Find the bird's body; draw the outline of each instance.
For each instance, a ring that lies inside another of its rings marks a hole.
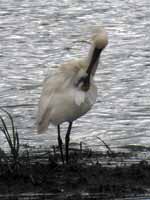
[[[97,94],[97,90],[93,80],[91,80],[91,82],[90,87],[88,91],[84,91],[79,88],[80,87],[75,87],[75,84],[81,76],[85,74],[86,76],[86,72],[85,69],[87,68],[86,63],[87,62],[78,61],[70,62],[65,64],[59,68],[57,72],[51,76],[50,76],[45,80],[39,106],[38,123],[39,124],[38,129],[39,132],[44,132],[48,127],[49,123],[56,125],[60,124],[64,122],[71,122],[75,120],[89,111],[94,103],[95,103]],[[75,78],[78,77],[78,79]]]
[[[44,82],[40,100],[39,104],[38,119],[38,132],[41,133],[47,130],[50,123],[57,126],[58,132],[58,142],[60,149],[62,160],[64,162],[62,146],[62,140],[60,134],[60,125],[64,122],[69,122],[69,125],[65,139],[66,153],[66,161],[68,164],[68,153],[70,132],[72,126],[72,122],[83,115],[89,111],[96,100],[97,95],[97,91],[96,86],[93,79],[97,68],[99,59],[101,52],[106,46],[108,41],[107,39],[107,35],[104,29],[100,29],[93,37],[93,40],[89,55],[87,59],[68,62],[60,66],[53,75],[49,75]]]

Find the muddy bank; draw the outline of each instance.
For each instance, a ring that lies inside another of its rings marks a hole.
[[[74,194],[70,199],[81,199],[82,193],[92,195],[96,194],[108,196],[112,198],[117,197],[122,197],[128,194],[134,195],[139,194],[143,194],[147,192],[147,188],[150,188],[150,167],[149,163],[145,159],[137,163],[128,165],[124,164],[120,165],[116,162],[112,162],[103,163],[98,161],[94,162],[93,160],[98,157],[98,153],[93,154],[85,153],[79,155],[79,151],[71,155],[72,158],[70,164],[63,166],[60,161],[59,155],[56,154],[55,157],[50,156],[42,162],[42,160],[30,159],[26,160],[22,156],[17,163],[7,163],[4,161],[0,163],[0,194],[6,194],[35,193],[45,193],[58,194],[62,196],[69,193]],[[115,159],[121,155],[121,159],[125,158],[126,154],[122,154],[117,153],[116,155],[114,154],[111,160]],[[99,153],[99,158],[103,159],[108,158],[108,154],[103,154]]]

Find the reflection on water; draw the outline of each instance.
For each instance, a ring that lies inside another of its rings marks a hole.
[[[102,1],[71,1],[73,0],[57,1],[40,0],[34,1],[28,0],[16,1],[12,0],[6,1],[2,0],[0,8],[0,73],[1,77],[0,82],[0,106],[6,107],[14,116],[20,135],[22,142],[28,142],[32,145],[49,145],[56,142],[56,132],[55,128],[51,126],[49,130],[49,134],[39,135],[35,135],[35,121],[38,101],[41,90],[41,83],[49,70],[55,70],[55,66],[71,58],[86,56],[89,46],[89,44],[82,41],[89,41],[92,27],[103,24],[107,29],[109,36],[109,45],[103,53],[96,78],[99,91],[97,102],[91,111],[85,116],[75,122],[72,137],[73,141],[83,141],[89,145],[96,145],[100,144],[96,137],[99,136],[109,144],[113,146],[128,144],[135,144],[148,145],[150,141],[149,137],[150,127],[150,69],[149,65],[150,61],[150,14],[149,10],[150,2],[147,0],[140,1],[124,0],[125,1],[118,0],[112,1],[108,0]],[[0,145],[6,145],[2,135]],[[65,128],[62,129],[64,134]]]

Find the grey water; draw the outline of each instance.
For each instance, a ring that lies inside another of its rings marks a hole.
[[[87,1],[83,0],[62,0],[58,1],[54,0],[0,0],[0,106],[6,109],[13,115],[19,134],[22,143],[38,147],[46,147],[57,143],[56,127],[50,126],[46,134],[36,135],[36,121],[37,107],[42,87],[42,83],[47,74],[53,71],[62,63],[68,60],[80,57],[85,57],[88,53],[90,37],[93,29],[98,26],[104,26],[108,32],[109,40],[109,44],[101,56],[101,61],[95,78],[98,89],[98,96],[97,101],[90,112],[76,121],[72,130],[71,141],[78,143],[81,141],[87,146],[99,148],[103,148],[101,142],[97,139],[97,135],[113,148],[125,145],[144,145],[149,146],[150,142],[150,8],[150,0],[115,0],[113,1],[109,0],[100,1],[91,0]],[[2,133],[0,136],[0,147],[7,148],[7,143]],[[62,135],[65,136],[66,124],[62,128]]]

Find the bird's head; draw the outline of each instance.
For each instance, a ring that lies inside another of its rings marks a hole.
[[[86,73],[79,79],[78,83],[83,91],[88,91],[90,87],[90,79],[92,74],[92,76],[94,75],[97,68],[100,55],[103,49],[107,46],[108,42],[108,39],[106,31],[105,32],[104,28],[98,28],[95,32],[92,37],[92,46],[88,59],[87,58],[88,62],[86,64]]]
[[[88,59],[84,60],[80,60],[72,61],[61,66],[61,71],[64,72],[65,76],[66,76],[71,80],[73,84],[81,90],[84,91],[88,91],[90,87],[91,74],[93,76],[97,68],[99,58],[102,51],[106,46],[108,42],[108,40],[107,35],[105,30],[101,28],[98,28],[93,35],[92,40],[92,46]]]
[[[91,74],[93,74],[94,75],[97,68],[98,63],[100,55],[103,49],[107,46],[108,42],[108,37],[106,32],[104,28],[98,28],[95,32],[92,37],[92,46],[89,56],[88,61],[89,59],[89,63],[87,69],[88,79],[89,79]]]
[[[94,47],[100,50],[102,50],[107,46],[108,42],[108,37],[106,32],[103,27],[102,29],[101,27],[97,29],[96,28],[95,32],[92,37],[92,42]]]

